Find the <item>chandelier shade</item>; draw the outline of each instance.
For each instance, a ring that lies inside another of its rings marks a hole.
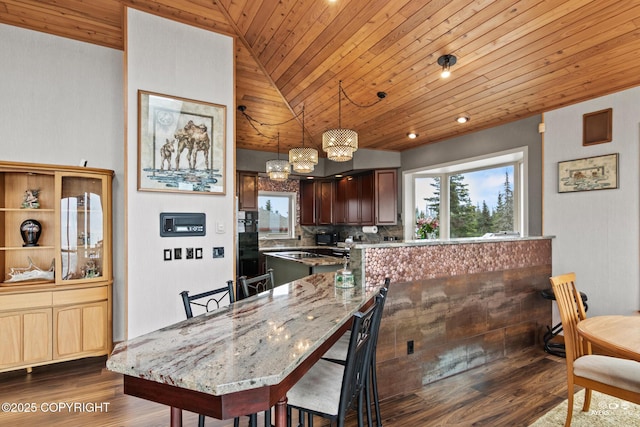
[[[282,181],[287,180],[290,172],[290,165],[288,161],[284,160],[276,159],[278,160],[268,160],[266,163],[266,171],[270,179],[277,181]]]
[[[327,154],[327,156],[330,160],[338,162],[343,162],[351,160],[354,152],[358,149],[358,135],[356,131],[350,129],[336,128],[334,129],[329,129],[323,133],[323,149]]]
[[[289,151],[289,162],[292,166],[293,170],[300,173],[312,173],[316,164],[318,164],[318,151],[314,148],[304,146],[305,121],[304,106],[302,112],[302,146],[294,148]]]
[[[284,181],[288,179],[290,172],[290,163],[286,160],[280,160],[280,145],[279,134],[278,132],[277,141],[277,159],[273,160],[268,160],[266,163],[266,171],[270,179],[276,181]]]
[[[314,167],[318,162],[318,152],[315,148],[307,147],[300,147],[294,148],[289,151],[289,161],[291,164],[294,171],[302,173],[309,173],[314,171]]]

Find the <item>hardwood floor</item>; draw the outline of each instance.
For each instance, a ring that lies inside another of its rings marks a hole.
[[[380,404],[384,427],[427,426],[527,426],[554,406],[566,399],[566,376],[564,359],[547,354],[540,349],[531,349],[497,362],[428,385],[413,393],[383,400]],[[24,410],[33,408],[33,412],[19,413],[0,411],[0,426],[40,426],[57,427],[98,426],[169,426],[169,409],[165,406],[123,394],[122,376],[105,370],[105,358],[101,357],[36,368],[28,375],[24,370],[0,374],[0,403],[15,403],[14,409]],[[207,418],[206,427],[232,427],[232,422]],[[197,426],[197,415],[185,412],[182,419],[185,426]],[[328,425],[326,421],[318,418],[313,425],[320,427]],[[348,426],[357,424],[352,410]],[[71,410],[63,404],[76,404]],[[246,418],[242,418],[241,425],[246,426]]]

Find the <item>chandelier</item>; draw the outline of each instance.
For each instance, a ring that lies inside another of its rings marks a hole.
[[[277,160],[268,160],[266,163],[266,171],[270,179],[276,181],[283,181],[287,180],[290,172],[290,163],[286,160],[280,160],[280,145],[279,134],[278,132],[277,143]]]
[[[371,107],[373,104],[365,106],[354,103],[347,95],[342,88],[342,82],[340,79],[339,84],[339,117],[338,128],[330,129],[324,132],[322,137],[323,141],[322,149],[327,153],[328,159],[338,162],[343,162],[351,160],[354,152],[358,149],[358,135],[356,131],[351,129],[342,128],[341,123],[341,103],[342,93],[353,104],[359,107]],[[378,102],[386,97],[386,92],[377,92]]]
[[[300,173],[309,173],[313,172],[315,165],[318,164],[318,151],[314,148],[304,146],[305,123],[304,106],[302,112],[302,146],[300,147],[294,148],[289,151],[289,162],[292,166],[293,170]]]

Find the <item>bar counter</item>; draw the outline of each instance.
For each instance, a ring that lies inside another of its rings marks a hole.
[[[363,307],[373,296],[377,289],[366,291],[361,287],[338,289],[334,287],[334,273],[322,273],[291,282],[255,296],[118,344],[107,361],[107,369],[124,374],[125,393],[221,419],[262,411],[276,404],[301,375],[325,352],[348,326],[352,315]]]
[[[377,354],[379,391],[381,398],[414,391],[429,383],[491,362],[531,346],[542,346],[542,338],[547,326],[552,324],[552,302],[541,297],[540,292],[550,287],[549,280],[551,273],[551,237],[509,237],[483,239],[421,240],[372,244],[356,244],[351,250],[351,267],[358,283],[364,282],[371,287],[389,277],[391,282],[380,331]],[[413,342],[413,354],[408,354],[409,342]]]

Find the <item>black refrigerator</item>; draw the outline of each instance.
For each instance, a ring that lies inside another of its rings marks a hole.
[[[242,276],[253,277],[259,275],[259,257],[258,234],[258,211],[238,211],[238,252],[237,256],[238,264],[237,266],[238,276]]]

